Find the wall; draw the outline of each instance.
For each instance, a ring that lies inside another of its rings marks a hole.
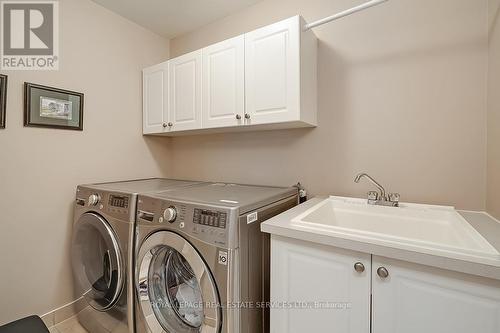
[[[489,21],[489,60],[488,93],[488,161],[487,166],[488,170],[487,205],[487,209],[491,214],[500,219],[500,151],[499,147],[500,141],[500,93],[499,95],[500,86],[500,0],[490,0]]]
[[[76,185],[83,183],[165,175],[168,167],[168,153],[164,140],[142,137],[142,122],[141,69],[168,58],[168,41],[112,13],[88,0],[60,0],[60,70],[52,72],[30,71],[4,72],[9,75],[7,115],[7,129],[0,131],[0,296],[0,324],[30,314],[42,314],[73,300],[69,252],[72,223],[72,207]],[[85,93],[84,132],[51,129],[23,128],[23,81],[55,86]]]
[[[453,205],[465,209],[485,209],[486,196],[486,138],[487,0],[394,0],[375,8],[315,29],[319,42],[318,66],[319,86],[319,128],[250,133],[224,134],[174,138],[170,143],[174,164],[170,172],[172,177],[214,179],[238,182],[289,185],[301,180],[313,194],[329,194],[363,196],[370,186],[353,184],[355,173],[366,171],[387,186],[388,190],[401,192],[403,200]],[[361,3],[354,0],[265,0],[249,8],[191,33],[171,40],[171,55],[176,56],[299,13],[309,22]]]

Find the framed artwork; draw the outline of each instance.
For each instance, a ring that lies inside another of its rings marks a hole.
[[[84,95],[81,93],[25,82],[24,120],[24,126],[35,127],[46,127],[60,129],[83,130],[83,111]]]
[[[6,124],[6,110],[7,90],[7,75],[0,74],[0,128],[4,129]]]

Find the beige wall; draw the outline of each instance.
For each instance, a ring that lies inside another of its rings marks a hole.
[[[0,132],[0,324],[27,314],[42,314],[73,300],[69,254],[73,199],[76,185],[81,183],[160,175],[167,173],[167,151],[163,140],[142,137],[141,71],[143,67],[157,63],[168,57],[168,41],[108,11],[88,0],[60,0],[60,22],[61,68],[56,72],[27,71],[23,72],[6,72],[9,76],[7,122],[7,129]],[[60,87],[85,93],[84,132],[50,129],[23,128],[23,81]]]
[[[490,0],[489,21],[489,54],[488,99],[488,166],[487,209],[491,214],[500,219],[500,16],[500,0]]]
[[[239,182],[285,185],[301,180],[313,194],[330,194],[363,196],[370,186],[353,184],[356,172],[367,171],[391,190],[401,192],[403,200],[453,205],[465,209],[484,209],[486,200],[486,81],[488,48],[486,16],[488,0],[396,0],[348,18],[315,29],[319,42],[318,66],[319,86],[319,128],[250,133],[224,134],[175,138],[170,142],[173,164],[170,175],[174,177],[214,179]],[[245,10],[186,35],[171,40],[171,55],[176,56],[296,14],[302,14],[308,22],[360,3],[354,0],[265,0]]]

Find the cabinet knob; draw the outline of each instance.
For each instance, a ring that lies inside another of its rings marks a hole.
[[[240,120],[241,119],[241,115],[237,114],[236,117],[237,120]]]
[[[245,113],[245,117],[246,119],[250,119],[251,117],[251,115],[247,113]]]
[[[384,267],[380,267],[377,269],[377,273],[379,277],[384,279],[388,277],[389,275],[389,274],[388,270]]]
[[[163,123],[162,125],[165,129],[168,125],[167,123]]]
[[[173,125],[172,121],[171,123],[170,121],[168,124],[169,127],[172,127]]]
[[[356,272],[361,273],[365,271],[365,267],[362,262],[357,262],[354,264],[354,268]]]

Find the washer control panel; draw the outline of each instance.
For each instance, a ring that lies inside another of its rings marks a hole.
[[[201,225],[225,229],[227,220],[227,213],[212,210],[195,208],[193,216],[193,223]]]
[[[146,196],[139,195],[137,215],[137,224],[139,227],[143,226],[162,226],[167,229],[176,231],[190,235],[208,243],[214,244],[218,246],[228,246],[229,243],[230,225],[231,214],[237,214],[231,210],[220,207],[169,200],[164,200]]]
[[[177,217],[177,208],[174,206],[170,206],[164,210],[163,215],[164,220],[171,223],[175,222],[175,221]]]

